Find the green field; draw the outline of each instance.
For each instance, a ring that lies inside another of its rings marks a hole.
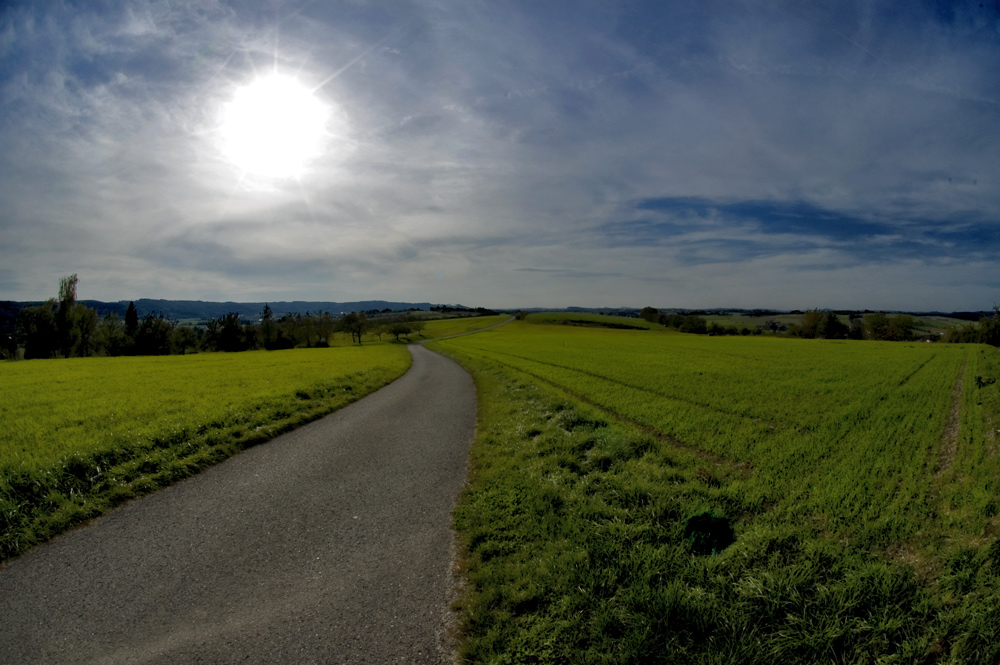
[[[77,522],[93,516],[130,497],[153,490],[281,432],[335,410],[379,388],[401,375],[410,365],[410,355],[402,345],[378,344],[357,347],[181,356],[60,359],[0,364],[0,559],[9,557]]]
[[[469,333],[507,321],[511,317],[507,315],[497,315],[493,316],[460,317],[427,321],[423,330],[418,334],[410,337],[412,339],[436,339]]]
[[[729,338],[558,325],[549,316],[431,345],[460,359],[475,375],[480,396],[480,421],[469,486],[456,513],[469,587],[463,602],[466,657],[472,662],[796,662],[996,662],[1000,656],[1000,534],[997,441],[1000,357],[996,349],[978,346],[823,341],[751,337]],[[713,555],[697,554],[698,534],[685,538],[689,518],[705,512],[729,520],[736,542]]]
[[[587,327],[609,329],[626,329],[663,330],[663,326],[658,323],[650,322],[642,319],[613,316],[608,316],[583,312],[556,312],[552,313],[533,313],[528,317],[531,322],[542,324],[554,324],[572,327]]]
[[[479,415],[468,484],[454,513],[465,592],[459,601],[462,658],[475,663],[1000,663],[1000,454],[1000,351],[985,346],[686,335],[633,319],[564,313],[534,316],[477,334],[430,342],[430,347],[453,356],[473,372],[478,392]],[[156,489],[371,392],[404,373],[411,359],[403,346],[385,341],[362,346],[186,356],[41,360],[0,365],[0,561],[127,499]],[[507,316],[429,321],[419,337],[437,340],[507,320]]]

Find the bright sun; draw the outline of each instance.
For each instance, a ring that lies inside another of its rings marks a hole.
[[[233,164],[247,174],[275,178],[298,177],[322,151],[329,111],[308,89],[293,78],[279,75],[272,75],[258,79],[238,89],[230,102],[224,106],[221,130],[224,154]]]

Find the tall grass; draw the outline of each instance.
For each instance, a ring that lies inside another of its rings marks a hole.
[[[512,324],[496,331],[431,345],[457,357],[476,377],[480,408],[470,483],[455,514],[469,587],[462,601],[465,662],[488,663],[1000,663],[1000,545],[988,498],[995,481],[997,394],[967,378],[962,391],[962,451],[948,472],[937,469],[939,446],[959,372],[996,376],[1000,365],[993,349],[721,338]],[[707,511],[730,519],[736,543],[716,555],[698,555],[684,532],[690,518]]]
[[[46,360],[0,364],[0,559],[10,557],[72,525],[99,514],[130,497],[152,491],[277,434],[343,406],[375,390],[404,373],[411,361],[406,349],[391,344],[356,347],[188,356]]]

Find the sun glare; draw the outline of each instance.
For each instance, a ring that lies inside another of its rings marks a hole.
[[[232,163],[246,174],[275,178],[299,177],[322,152],[329,110],[311,91],[293,78],[271,74],[238,89],[230,102],[224,106],[221,130],[224,154]]]

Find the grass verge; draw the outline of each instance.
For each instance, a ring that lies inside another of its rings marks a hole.
[[[0,561],[13,557],[71,527],[99,515],[130,498],[150,493],[277,435],[336,410],[384,386],[407,370],[411,358],[405,348],[387,344],[376,347],[301,350],[155,358],[89,358],[3,365],[5,383],[0,393],[0,428],[4,433],[0,439]]]

